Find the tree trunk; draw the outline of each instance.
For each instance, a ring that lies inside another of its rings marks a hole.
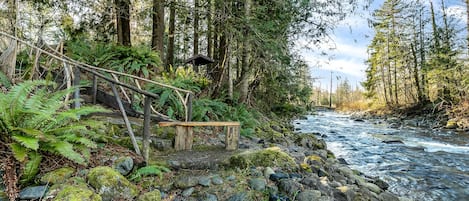
[[[117,26],[118,44],[126,46],[131,46],[131,42],[130,21],[130,0],[115,0],[115,1],[117,12],[116,11],[117,17],[116,15],[117,21]]]
[[[9,45],[7,49],[0,55],[0,70],[7,76],[10,81],[14,82],[15,73],[16,65],[17,49],[17,45],[18,45],[16,40],[11,40]],[[11,34],[15,36],[17,36],[17,31],[18,21],[17,21],[19,13],[18,4],[18,0],[9,0],[8,3],[9,16],[8,17],[11,29]]]
[[[199,0],[194,0],[194,11],[193,16],[194,14],[193,31],[193,55],[195,55],[199,54],[199,10]],[[199,71],[199,67],[194,65],[193,67],[195,72],[198,73]]]
[[[175,20],[176,12],[175,8],[176,0],[171,0],[170,7],[169,26],[168,43],[168,47],[166,56],[166,62],[165,66],[167,71],[169,71],[170,66],[174,65],[174,56],[175,36]]]
[[[153,20],[152,31],[152,41],[151,48],[159,53],[160,59],[164,60],[164,28],[164,0],[153,0],[153,7],[152,12],[153,10],[152,16]],[[165,63],[164,61],[162,62]]]
[[[208,0],[207,11],[206,17],[207,19],[207,56],[211,58],[213,57],[213,53],[212,49],[213,45],[213,37],[212,15],[212,7],[213,3],[212,0]]]
[[[250,50],[249,37],[250,33],[249,26],[246,24],[244,28],[243,45],[242,51],[241,72],[240,78],[239,93],[239,102],[244,103],[246,103],[248,99],[249,88],[250,70]],[[251,11],[251,0],[246,0],[245,3],[245,14],[246,18],[249,18]]]

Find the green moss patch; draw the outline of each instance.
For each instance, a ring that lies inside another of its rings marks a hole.
[[[297,169],[297,165],[294,159],[288,154],[282,151],[277,147],[270,147],[272,148],[261,149],[263,150],[249,151],[245,152],[232,156],[229,160],[231,166],[235,167],[246,168],[252,166],[275,167],[280,167],[286,169]]]

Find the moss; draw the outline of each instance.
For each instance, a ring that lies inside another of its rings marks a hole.
[[[41,178],[41,183],[47,183],[54,184],[61,183],[65,182],[68,178],[70,178],[75,171],[76,170],[70,167],[63,167],[47,173],[43,176]]]
[[[85,186],[81,185],[67,185],[63,187],[63,188],[57,195],[53,200],[62,201],[100,201],[102,200],[101,196],[100,196]]]
[[[287,169],[298,169],[294,159],[286,153],[281,151],[279,147],[272,147],[266,149],[253,151],[249,151],[245,152],[232,156],[229,160],[231,165],[235,167],[246,168],[252,166],[275,167],[279,167]]]
[[[299,134],[295,140],[295,144],[296,144],[303,147],[308,148],[315,150],[322,149],[326,149],[326,145],[325,141],[321,139],[317,139],[317,137],[313,134]]]
[[[161,201],[161,194],[159,190],[153,190],[155,191],[148,192],[138,197],[137,201]]]
[[[104,200],[127,199],[132,199],[138,195],[137,187],[133,184],[128,181],[125,177],[120,174],[115,170],[109,167],[105,167],[101,166],[103,167],[98,167],[91,169],[87,176],[88,183],[95,188]]]
[[[454,129],[458,128],[457,121],[455,120],[448,120],[446,124],[445,128],[450,129]]]

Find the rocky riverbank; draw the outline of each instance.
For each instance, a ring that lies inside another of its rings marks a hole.
[[[20,193],[20,200],[142,200],[201,200],[205,201],[226,200],[234,201],[249,200],[297,200],[301,201],[320,200],[384,200],[400,200],[397,196],[387,192],[388,185],[378,178],[369,177],[349,168],[345,160],[336,158],[327,148],[325,142],[313,134],[295,134],[275,127],[267,131],[261,131],[264,135],[273,136],[268,138],[242,137],[239,151],[224,151],[220,147],[223,143],[223,134],[196,140],[199,145],[210,144],[203,146],[195,146],[192,152],[175,152],[171,150],[155,151],[152,165],[145,168],[137,155],[115,150],[123,150],[105,146],[95,152],[95,162],[88,167],[66,166],[39,174],[34,185],[23,188]]]

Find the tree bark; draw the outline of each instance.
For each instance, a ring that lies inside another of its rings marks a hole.
[[[249,89],[250,67],[250,50],[249,37],[250,33],[249,26],[246,24],[244,28],[243,45],[242,54],[240,83],[239,88],[239,102],[244,103],[246,103],[248,99]],[[248,19],[251,13],[251,0],[246,0],[245,3],[245,15]]]
[[[194,14],[193,31],[193,55],[195,55],[199,54],[199,0],[194,0],[194,11],[193,16]],[[195,72],[198,73],[199,71],[199,67],[194,65],[193,67]]]
[[[164,28],[165,24],[164,23],[164,0],[153,0],[153,7],[152,12],[153,10],[152,16],[153,20],[152,29],[152,41],[151,48],[159,53],[160,59],[164,61]],[[162,62],[165,63],[165,61]]]
[[[175,20],[176,12],[175,8],[176,0],[171,0],[170,7],[169,26],[168,43],[168,47],[166,57],[166,62],[165,67],[166,65],[166,70],[169,71],[170,66],[174,65],[174,56],[175,36]]]
[[[117,17],[116,15],[117,21],[117,26],[118,44],[126,46],[131,46],[131,42],[130,21],[130,0],[115,0],[115,1],[117,12],[116,11]]]

